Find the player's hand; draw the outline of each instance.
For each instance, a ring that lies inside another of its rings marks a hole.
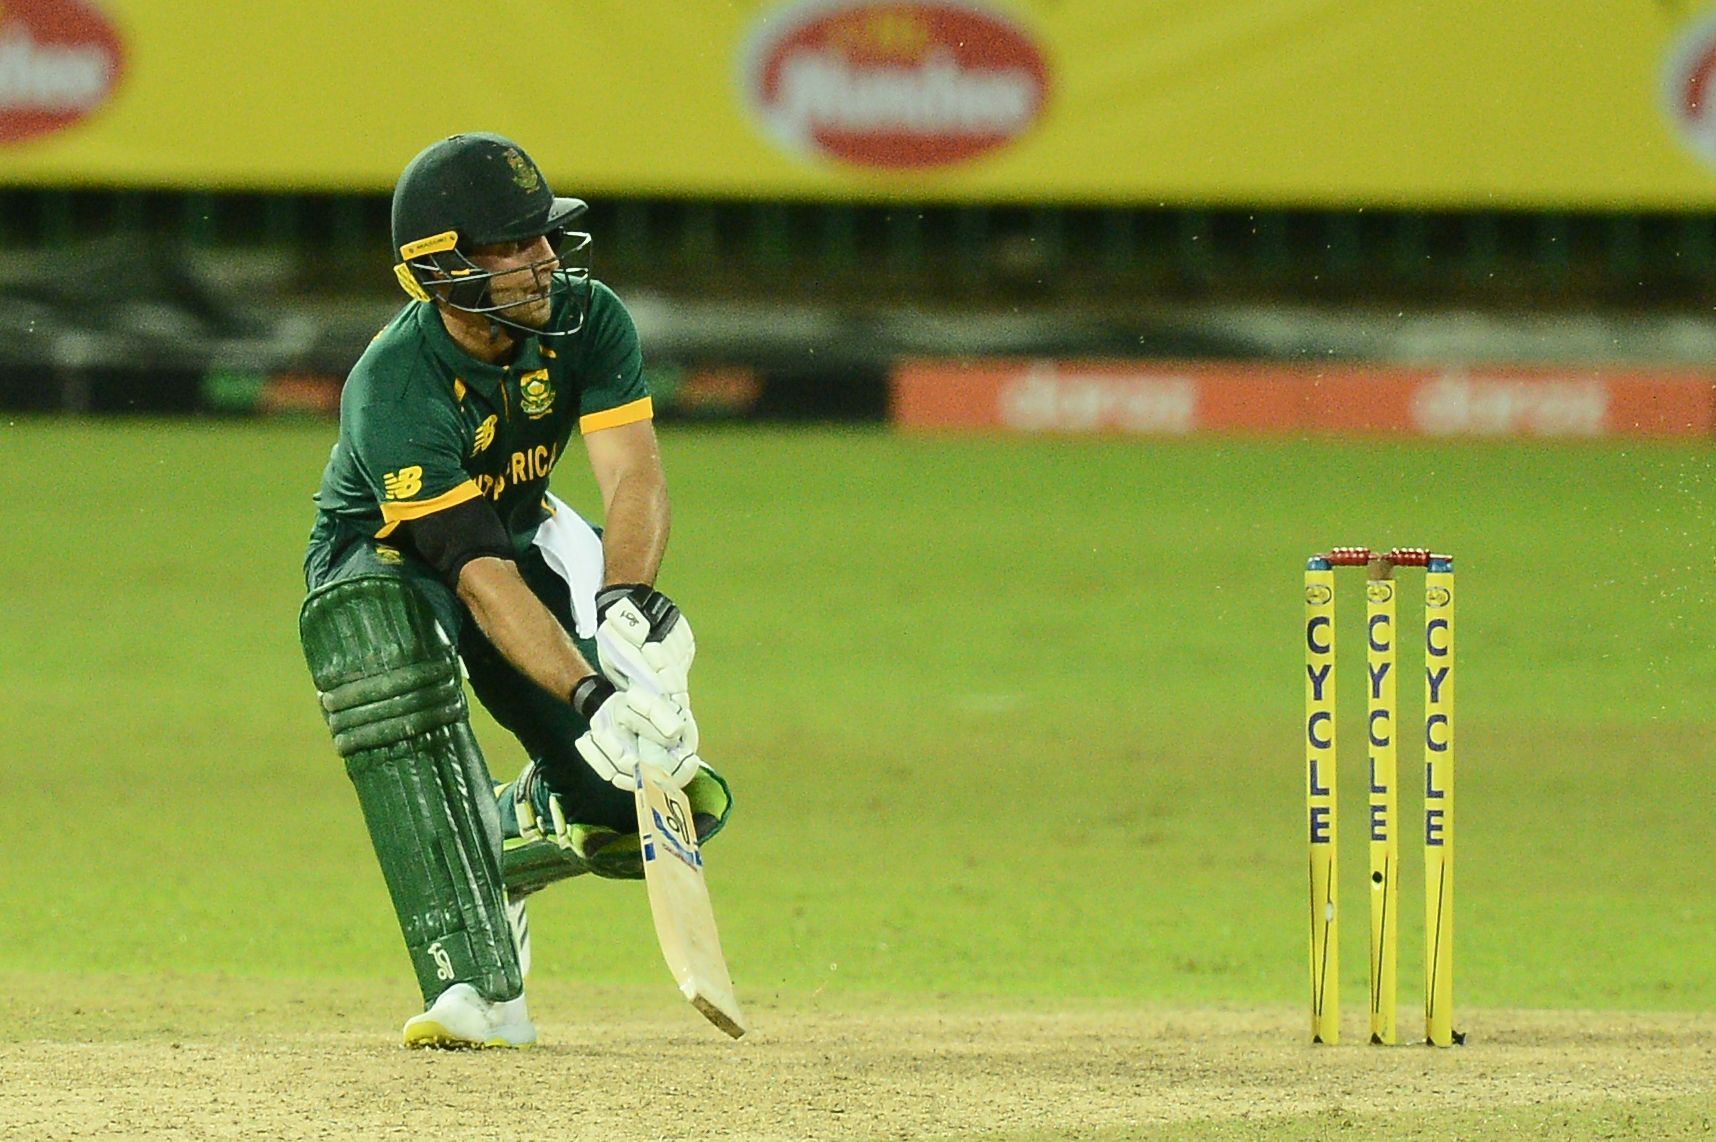
[[[648,744],[671,756],[674,750],[691,755],[696,745],[686,746],[685,733],[689,720],[684,710],[669,697],[638,688],[621,691],[602,675],[593,675],[579,682],[571,696],[572,707],[589,722],[589,729],[575,741],[575,748],[593,771],[619,789],[631,789],[642,742]]]
[[[675,788],[683,789],[696,774],[701,766],[701,760],[694,751],[683,747],[665,749],[652,743],[639,741],[639,759],[660,771]],[[631,777],[628,773],[628,786]]]
[[[637,584],[608,587],[596,596],[600,621],[596,638],[601,668],[618,688],[665,695],[679,706],[686,720],[679,745],[693,755],[699,746],[699,732],[690,707],[688,674],[695,657],[695,641],[689,621],[672,601],[661,592]]]
[[[675,698],[682,706],[687,704],[689,673],[695,657],[695,639],[689,622],[669,597],[647,586],[634,584],[605,587],[595,598],[599,623],[596,637],[601,668],[619,688],[626,689],[638,685]]]

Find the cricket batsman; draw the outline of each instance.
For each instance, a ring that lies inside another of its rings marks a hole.
[[[299,616],[302,645],[337,750],[344,758],[423,994],[424,1010],[404,1023],[407,1047],[526,1047],[537,1039],[522,994],[530,947],[523,898],[553,882],[588,872],[621,879],[642,876],[632,789],[634,766],[644,758],[686,792],[701,840],[723,827],[732,804],[725,782],[700,760],[687,686],[696,643],[679,607],[653,587],[669,534],[669,503],[634,324],[616,294],[587,274],[589,235],[574,228],[586,204],[553,195],[540,169],[515,142],[475,132],[436,141],[407,164],[392,195],[394,270],[410,300],[372,342],[350,373],[342,394],[339,435],[321,480],[305,566],[308,593]],[[523,744],[528,760],[516,781],[496,789],[470,727],[460,665],[480,703]],[[576,430],[602,501],[604,526],[598,530],[549,493],[549,480]]]

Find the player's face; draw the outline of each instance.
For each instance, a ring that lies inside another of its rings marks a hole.
[[[551,310],[549,294],[552,272],[559,267],[555,253],[546,236],[538,236],[529,240],[478,247],[468,253],[469,262],[495,275],[488,284],[491,305],[506,307],[501,311],[507,319],[534,328],[547,326]]]

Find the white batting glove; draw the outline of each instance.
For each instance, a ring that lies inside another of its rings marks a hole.
[[[608,588],[600,597],[603,617],[596,634],[601,669],[622,690],[638,690],[666,696],[681,708],[685,721],[680,744],[693,753],[699,746],[699,732],[690,707],[688,674],[695,657],[695,639],[688,620],[666,596],[646,588]]]
[[[608,587],[597,595],[598,618],[597,643],[602,668],[621,689],[636,684],[646,685],[672,697],[688,692],[688,675],[695,658],[696,642],[689,621],[668,597],[654,589],[637,585]]]
[[[694,751],[683,747],[665,749],[652,743],[639,740],[639,757],[642,762],[660,771],[675,788],[683,789],[696,774],[701,766],[701,760]],[[632,777],[628,771],[627,778],[627,788],[631,787]]]
[[[675,750],[690,755],[696,746],[686,746],[684,738],[689,719],[684,710],[670,698],[638,687],[622,692],[601,675],[593,675],[581,681],[570,696],[574,709],[589,721],[589,729],[574,742],[578,753],[594,772],[620,790],[632,789],[634,769],[646,744],[670,757]]]

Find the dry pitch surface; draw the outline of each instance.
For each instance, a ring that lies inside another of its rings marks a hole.
[[[630,1138],[910,1138],[985,1135],[1013,1138],[1446,1136],[1673,1137],[1716,1131],[1716,1016],[1468,1011],[1472,1042],[1461,1050],[1383,1049],[1354,1045],[1309,1048],[1298,1011],[1093,1007],[995,1011],[962,1002],[927,1010],[863,1008],[855,998],[751,1001],[752,1035],[734,1044],[668,994],[594,993],[554,984],[532,988],[543,1045],[527,1052],[417,1053],[394,1046],[401,1000],[398,984],[299,985],[262,980],[68,980],[57,977],[0,977],[0,1134],[47,1138],[95,1134],[281,1137],[399,1136]]]

